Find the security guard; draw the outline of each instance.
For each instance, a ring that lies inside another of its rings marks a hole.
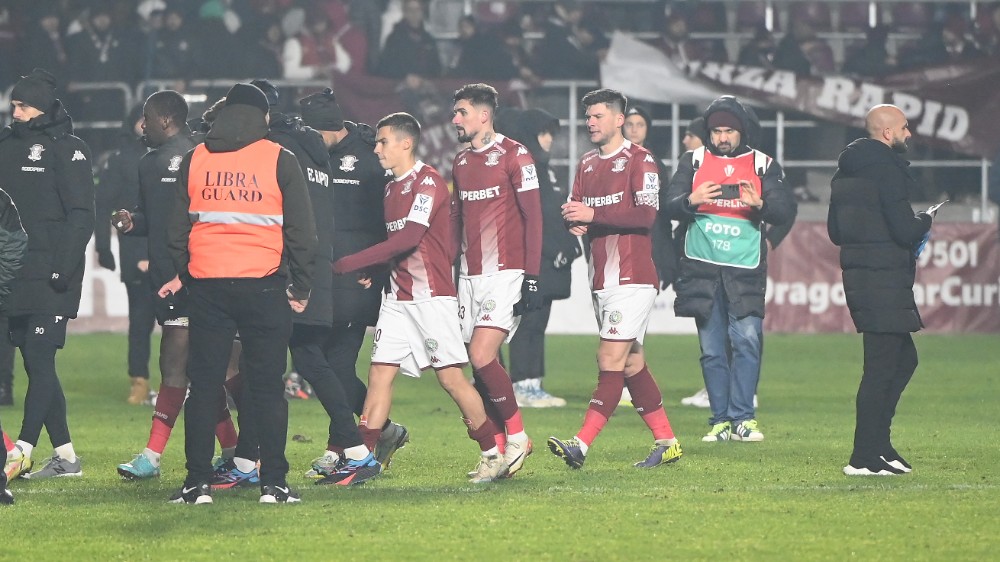
[[[186,154],[182,162],[177,203],[168,224],[169,248],[182,280],[189,290],[190,337],[189,374],[192,389],[186,407],[186,450],[188,475],[181,489],[170,500],[174,503],[206,504],[212,502],[209,482],[212,476],[213,432],[233,338],[239,332],[243,344],[247,402],[257,424],[260,446],[261,503],[299,502],[299,496],[286,485],[288,465],[284,452],[287,434],[287,404],[282,383],[292,319],[289,309],[300,314],[307,305],[313,273],[316,231],[306,183],[297,159],[292,153],[265,138],[268,131],[268,102],[262,91],[251,84],[234,84],[205,141]],[[161,297],[171,289],[165,285]]]

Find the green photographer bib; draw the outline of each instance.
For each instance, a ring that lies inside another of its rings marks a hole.
[[[685,254],[688,258],[718,265],[749,269],[755,269],[760,263],[761,232],[758,224],[744,219],[714,215],[698,214],[693,222],[688,228],[685,240]]]

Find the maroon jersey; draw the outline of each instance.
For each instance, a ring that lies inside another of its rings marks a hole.
[[[390,240],[403,229],[407,222],[412,221],[428,227],[416,248],[411,252],[394,260],[391,275],[391,292],[387,298],[402,301],[416,301],[445,296],[457,296],[452,270],[453,257],[451,250],[453,239],[450,221],[450,196],[447,186],[438,172],[433,168],[418,161],[415,166],[401,177],[389,181],[385,189],[384,212],[387,235]]]
[[[464,275],[482,275],[510,269],[520,269],[531,275],[538,275],[541,252],[542,224],[539,187],[535,163],[525,146],[498,133],[494,142],[478,150],[467,148],[458,153],[453,164],[455,212],[459,213],[462,226],[462,252],[460,272]]]
[[[658,207],[659,178],[657,165],[653,156],[648,150],[625,140],[622,146],[610,155],[602,156],[597,149],[591,150],[582,157],[578,166],[570,200],[582,202],[595,210],[595,216],[588,228],[591,252],[590,267],[591,286],[594,291],[622,285],[658,285],[658,279],[652,259],[651,231]]]

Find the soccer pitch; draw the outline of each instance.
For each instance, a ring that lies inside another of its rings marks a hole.
[[[183,421],[179,421],[163,459],[163,477],[152,482],[121,482],[114,469],[144,447],[152,408],[128,406],[124,334],[71,335],[57,362],[67,396],[73,443],[83,459],[84,477],[12,483],[18,504],[0,510],[0,541],[4,559],[153,560],[613,560],[989,560],[997,556],[996,518],[1000,512],[1000,448],[992,428],[1000,378],[1000,346],[995,335],[915,336],[921,364],[902,399],[894,426],[894,445],[914,466],[913,474],[891,477],[848,478],[840,473],[850,454],[854,423],[854,397],[861,372],[861,338],[857,335],[767,335],[758,414],[766,440],[761,443],[702,443],[708,411],[678,405],[680,399],[701,387],[696,336],[648,336],[646,343],[649,363],[665,397],[666,409],[686,454],[678,463],[644,471],[630,466],[647,454],[652,438],[633,409],[621,407],[591,449],[583,470],[572,470],[548,452],[545,441],[550,434],[569,438],[578,428],[595,382],[596,336],[549,336],[547,390],[570,401],[566,408],[523,411],[536,450],[516,478],[487,485],[470,485],[464,475],[477,462],[477,446],[469,440],[457,410],[428,372],[421,380],[398,377],[392,417],[409,428],[412,438],[383,476],[359,487],[315,486],[301,475],[324,448],[328,421],[316,399],[291,403],[288,450],[291,483],[304,498],[296,505],[259,505],[257,489],[216,492],[212,506],[171,505],[165,502],[183,480]],[[17,406],[0,408],[4,427],[16,438],[26,380],[19,365],[15,379]],[[43,462],[50,448],[44,431],[34,459]]]

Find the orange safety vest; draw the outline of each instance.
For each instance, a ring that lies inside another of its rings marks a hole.
[[[235,152],[210,152],[203,144],[196,147],[192,155],[188,178],[189,216],[192,223],[188,246],[190,257],[188,268],[193,278],[261,278],[278,271],[283,248],[283,199],[277,178],[277,162],[281,146],[263,138]]]

